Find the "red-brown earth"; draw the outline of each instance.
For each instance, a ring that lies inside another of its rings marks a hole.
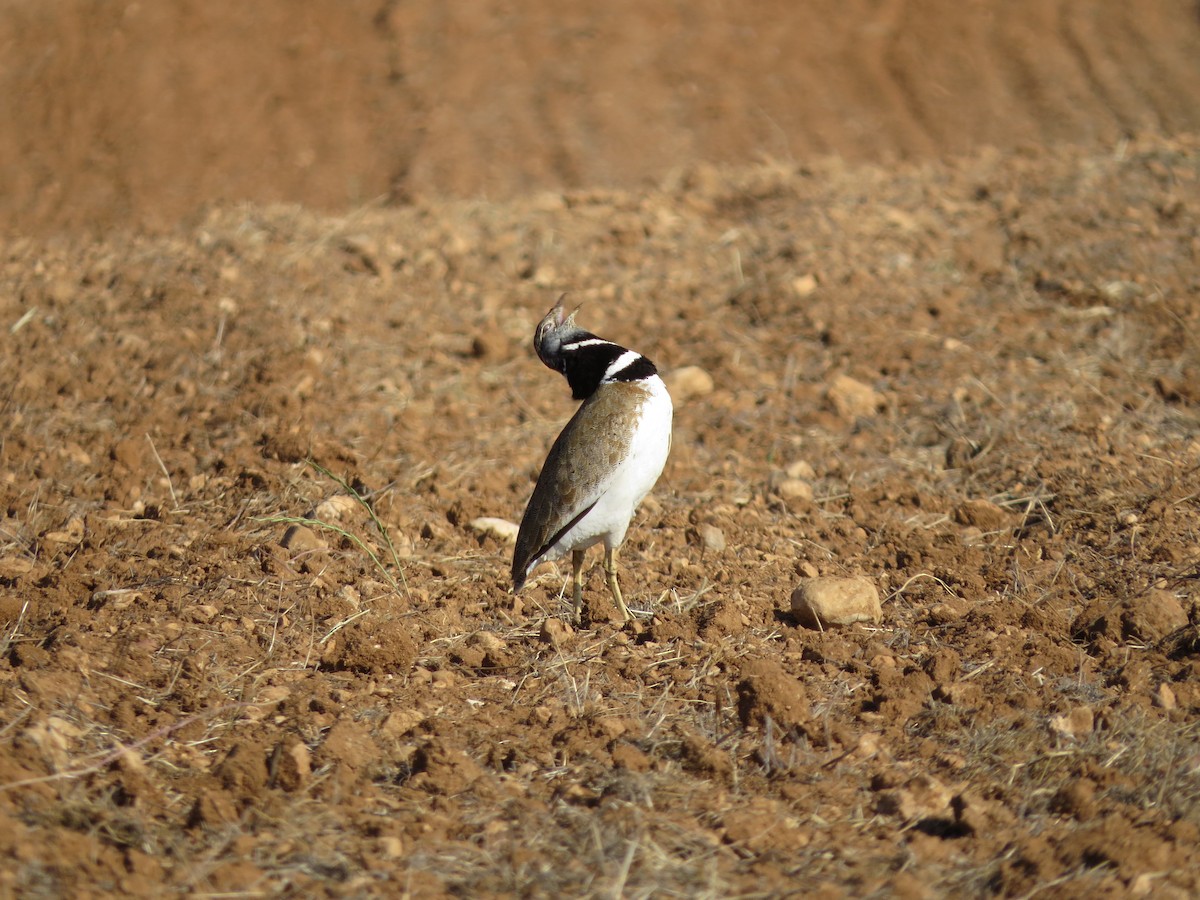
[[[1200,25],[1192,3],[824,4],[647,10],[636,4],[522,13],[497,3],[316,5],[58,4],[2,10],[0,374],[0,894],[30,896],[290,895],[537,896],[1195,896],[1200,886],[1200,139]],[[581,324],[652,356],[676,391],[674,446],[665,474],[630,529],[621,572],[636,624],[617,622],[598,564],[589,571],[585,625],[569,626],[563,568],[545,567],[519,597],[509,593],[510,543],[471,527],[479,516],[518,520],[549,443],[573,409],[565,383],[532,355],[532,326],[563,289],[582,305]],[[884,597],[882,621],[817,631],[793,618],[790,593],[810,575],[865,575]]]

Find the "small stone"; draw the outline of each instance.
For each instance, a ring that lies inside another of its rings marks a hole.
[[[281,546],[296,553],[326,549],[328,545],[317,535],[315,531],[305,526],[293,525],[288,528],[280,542]]]
[[[1144,872],[1136,876],[1129,885],[1129,897],[1138,899],[1153,895],[1156,888],[1163,875],[1161,872]]]
[[[1051,730],[1063,736],[1072,737],[1084,736],[1091,733],[1094,729],[1095,716],[1090,707],[1084,706],[1079,706],[1062,715],[1052,717],[1049,723]]]
[[[714,381],[711,375],[703,369],[697,366],[684,366],[665,375],[664,380],[674,401],[680,403],[711,394],[714,388]]]
[[[881,793],[877,807],[878,811],[887,815],[895,815],[905,822],[944,815],[949,809],[954,795],[952,789],[933,776],[923,774],[914,777],[902,787]]]
[[[378,847],[380,855],[385,859],[390,860],[394,860],[399,858],[403,855],[404,849],[404,843],[401,837],[394,835],[386,835],[378,839]]]
[[[800,623],[809,628],[822,629],[831,625],[847,625],[862,621],[879,622],[883,615],[877,589],[871,581],[864,577],[828,577],[805,579],[794,591],[791,598],[792,612]]]
[[[47,543],[57,544],[67,546],[77,546],[82,542],[85,531],[83,520],[78,516],[72,516],[63,529],[49,532],[42,535],[42,540]]]
[[[0,578],[14,579],[22,575],[28,574],[33,569],[34,565],[32,561],[23,557],[11,556],[0,558]]]
[[[723,532],[720,528],[710,525],[700,527],[699,531],[702,545],[706,551],[719,552],[723,551],[727,547],[725,536]]]
[[[1127,301],[1137,297],[1143,292],[1141,286],[1133,282],[1121,280],[1112,280],[1100,285],[1100,292],[1108,299],[1118,301]]]
[[[798,479],[811,482],[816,479],[816,474],[811,464],[804,460],[798,460],[791,464],[784,470],[788,478]]]
[[[469,522],[469,527],[478,534],[491,536],[504,542],[515,543],[519,530],[519,526],[512,522],[501,518],[491,517],[479,517]]]
[[[818,284],[817,278],[811,272],[797,277],[793,280],[792,287],[797,296],[802,298],[810,296],[817,290]]]
[[[938,626],[944,625],[960,620],[969,610],[968,603],[957,598],[936,604],[929,609],[928,617],[931,624]]]
[[[775,493],[781,498],[788,501],[797,501],[808,502],[814,499],[814,491],[812,486],[809,482],[796,478],[786,478],[777,482],[774,487]]]
[[[1162,682],[1152,696],[1152,700],[1155,705],[1166,711],[1170,711],[1176,708],[1176,695],[1172,688],[1166,682]]]
[[[380,728],[380,736],[391,739],[400,739],[409,734],[426,719],[426,715],[420,711],[405,708],[396,710],[389,714]]]
[[[882,405],[883,400],[880,394],[867,384],[845,375],[838,375],[831,380],[827,389],[826,396],[834,409],[842,418],[851,419],[873,416]]]
[[[497,635],[492,632],[484,631],[477,631],[469,637],[467,642],[470,646],[479,648],[485,651],[499,651],[507,648],[507,643]]]
[[[548,617],[543,624],[539,636],[540,641],[557,646],[573,634],[573,630],[570,625],[555,617]]]
[[[345,494],[338,494],[327,499],[316,506],[313,517],[318,520],[328,523],[335,523],[348,518],[361,506],[355,498]]]

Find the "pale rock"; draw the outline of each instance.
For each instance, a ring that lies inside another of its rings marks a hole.
[[[1176,708],[1177,701],[1175,693],[1171,687],[1164,681],[1152,695],[1152,702],[1164,710],[1170,711]]]
[[[885,814],[895,815],[907,822],[944,815],[949,810],[954,794],[952,789],[931,775],[922,774],[914,777],[901,788],[883,793],[879,799],[878,810]]]
[[[390,860],[394,860],[398,859],[403,855],[404,849],[404,843],[401,837],[394,835],[388,835],[378,838],[378,847],[380,855],[385,859]]]
[[[21,733],[22,738],[37,747],[43,758],[57,770],[66,768],[70,760],[69,750],[73,742],[83,734],[83,730],[68,721],[52,715],[47,720],[34,722]]]
[[[812,482],[816,477],[816,473],[811,464],[804,460],[797,460],[791,464],[784,470],[787,477]]]
[[[670,560],[667,567],[669,575],[676,576],[685,573],[691,568],[691,564],[686,558],[680,557],[675,557]]]
[[[386,738],[399,739],[409,734],[426,719],[426,714],[414,709],[397,709],[388,715],[380,729],[380,734]]]
[[[314,518],[327,523],[336,523],[348,518],[360,507],[359,501],[353,497],[345,494],[338,494],[327,499],[317,505],[314,511]]]
[[[1074,738],[1091,734],[1094,729],[1094,714],[1090,707],[1084,706],[1079,706],[1062,715],[1052,717],[1049,722],[1051,730],[1061,735]]]
[[[870,386],[846,375],[837,375],[828,384],[826,395],[834,410],[841,416],[848,419],[873,416],[883,403],[881,395]]]
[[[28,574],[34,567],[33,561],[26,558],[15,556],[0,557],[0,578],[14,579],[22,575]]]
[[[811,628],[822,629],[831,625],[847,625],[863,621],[878,622],[883,616],[878,592],[873,582],[864,577],[838,577],[829,576],[806,579],[792,593],[791,602],[792,612],[801,624]]]
[[[860,762],[873,758],[880,754],[882,734],[871,732],[861,734],[855,746],[849,753],[849,758],[855,761]]]
[[[519,526],[512,522],[501,518],[491,517],[479,517],[469,522],[469,527],[478,534],[491,536],[508,543],[515,543],[519,530]]]
[[[540,641],[557,646],[573,634],[573,629],[569,624],[555,617],[548,617],[543,624],[539,636]]]
[[[120,752],[120,754],[116,761],[116,765],[121,771],[134,774],[142,774],[146,773],[148,768],[145,761],[142,756],[129,747],[125,747]]]
[[[320,538],[314,530],[305,526],[293,525],[288,528],[280,542],[281,546],[295,553],[326,549],[328,545]]]
[[[817,290],[818,284],[817,278],[811,272],[797,277],[792,282],[792,286],[793,290],[798,297],[803,298],[810,296]]]
[[[679,403],[711,394],[714,388],[714,381],[711,375],[703,369],[697,366],[685,366],[665,374],[663,379],[673,400]]]
[[[486,651],[498,651],[506,649],[507,643],[495,633],[486,631],[477,631],[469,637],[467,642],[469,646],[477,647]]]
[[[84,522],[80,516],[72,516],[62,530],[48,532],[42,535],[42,540],[47,543],[61,544],[67,546],[75,546],[81,543],[85,534]]]
[[[725,536],[722,530],[715,526],[707,525],[701,527],[699,531],[701,542],[703,547],[706,551],[719,552],[723,551],[727,545]]]
[[[1100,292],[1108,299],[1118,301],[1128,301],[1142,295],[1142,287],[1136,283],[1122,280],[1114,280],[1103,283],[1100,287]]]
[[[255,703],[262,704],[273,704],[281,702],[291,695],[291,689],[285,685],[268,685],[259,691]]]
[[[811,484],[804,480],[796,478],[783,478],[775,480],[772,486],[773,492],[785,501],[799,501],[808,502],[814,499],[814,490]]]

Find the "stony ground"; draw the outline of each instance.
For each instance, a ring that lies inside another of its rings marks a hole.
[[[1200,577],[1200,141],[1139,139],[1102,154],[1066,148],[881,169],[832,163],[725,169],[691,165],[651,190],[548,193],[505,204],[443,203],[325,218],[293,207],[231,208],[159,236],[9,240],[2,247],[0,445],[0,881],[21,896],[196,894],[730,896],[773,894],[1193,896],[1200,888],[1200,637],[1196,625]],[[617,623],[597,564],[589,573],[586,626],[570,626],[563,570],[547,566],[519,597],[509,592],[510,545],[470,524],[483,515],[518,520],[547,447],[573,408],[565,383],[532,355],[532,326],[564,289],[588,328],[650,354],[675,385],[677,412],[672,459],[626,543],[624,581],[637,624]],[[882,621],[817,632],[792,618],[792,588],[810,575],[866,575],[884,598]]]
[[[835,2],[537,4],[406,2],[141,4],[50,0],[0,11],[0,775],[0,896],[1189,897],[1200,894],[1200,131],[1200,22],[1191,1]],[[518,521],[550,442],[575,408],[565,383],[533,355],[532,328],[564,290],[588,329],[648,354],[666,375],[677,404],[672,458],[624,546],[622,581],[637,621],[618,621],[593,550],[583,623],[571,623],[566,567],[546,566],[514,597],[507,538],[477,520]],[[883,600],[880,620],[815,630],[792,612],[792,591],[814,575],[866,578]]]

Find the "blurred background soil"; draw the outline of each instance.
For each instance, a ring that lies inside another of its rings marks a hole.
[[[1063,141],[1111,146],[1129,134],[1200,128],[1200,30],[1192,0],[1018,0],[995,2],[845,0],[653,3],[630,0],[519,4],[496,0],[454,3],[371,0],[296,5],[285,0],[156,3],[50,1],[2,4],[0,22],[0,228],[31,230],[173,224],[214,203],[287,201],[330,212],[380,200],[399,204],[417,197],[511,197],[542,189],[643,186],[690,162],[745,163],[835,155],[850,162],[947,157],[985,146],[1027,150]]]

